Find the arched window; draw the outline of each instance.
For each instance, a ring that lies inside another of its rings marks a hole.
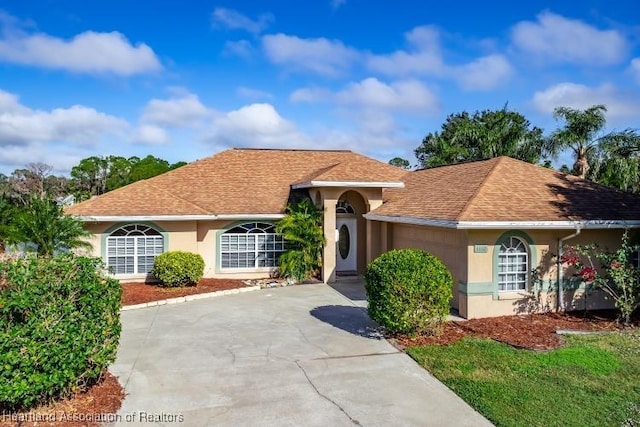
[[[283,237],[275,232],[275,226],[271,224],[255,222],[253,223],[247,223],[236,226],[222,233],[220,239],[220,264],[222,269],[254,269],[264,267],[278,267],[278,257],[285,251],[285,243]]]
[[[529,266],[529,257],[526,243],[522,240],[516,237],[509,237],[500,246],[498,258],[498,291],[513,291],[526,290],[528,284],[530,267]]]
[[[336,213],[353,214],[355,214],[355,211],[351,204],[346,200],[340,200],[337,202],[336,209]]]
[[[150,226],[139,224],[133,224],[120,227],[111,233],[106,239],[107,259],[107,266],[112,273],[117,275],[128,274],[145,274],[151,271],[156,256],[164,252],[164,237],[159,231]]]

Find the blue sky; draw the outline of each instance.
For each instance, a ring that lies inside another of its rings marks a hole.
[[[231,147],[352,149],[385,161],[399,155],[415,163],[413,151],[428,132],[436,131],[449,113],[500,108],[506,103],[549,132],[556,127],[551,110],[562,105],[583,108],[600,103],[607,105],[610,129],[640,128],[640,10],[634,1],[537,1],[488,4],[484,2],[363,1],[359,0],[189,2],[32,0],[19,2],[0,2],[0,172],[7,173],[32,161],[53,164],[57,173],[65,173],[81,159],[93,155],[155,155],[171,161],[192,161]]]

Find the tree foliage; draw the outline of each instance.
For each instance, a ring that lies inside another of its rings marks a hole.
[[[500,156],[508,156],[536,164],[544,154],[544,149],[542,129],[531,125],[529,121],[518,112],[508,110],[505,108],[495,111],[491,110],[477,111],[470,115],[467,111],[449,115],[441,128],[440,132],[429,133],[423,140],[422,144],[415,150],[415,154],[421,167],[433,167],[454,164],[462,162],[487,159]]]
[[[556,157],[559,152],[569,149],[573,152],[575,160],[573,171],[576,175],[584,179],[589,178],[617,186],[629,186],[629,181],[634,179],[634,165],[614,171],[626,163],[624,159],[635,147],[640,149],[640,136],[636,131],[629,129],[620,132],[614,131],[605,133],[607,109],[605,105],[595,105],[584,110],[575,109],[567,107],[559,107],[554,110],[554,119],[564,121],[563,126],[553,132],[546,142],[547,151]],[[589,173],[594,168],[594,173]]]
[[[94,156],[83,159],[71,169],[71,181],[69,190],[75,195],[77,200],[84,200],[124,186],[140,180],[151,178],[186,164],[185,162],[170,164],[165,160],[149,155],[143,158],[135,157],[107,156],[108,157]]]
[[[32,196],[24,207],[14,210],[7,227],[5,241],[12,244],[22,244],[27,250],[32,249],[40,255],[45,256],[50,256],[57,252],[65,252],[77,248],[91,248],[90,243],[85,239],[91,234],[84,227],[80,220],[64,214],[62,206],[50,199]]]
[[[282,235],[287,245],[287,251],[280,256],[279,263],[280,274],[285,277],[292,278],[299,281],[306,279],[316,274],[322,263],[322,253],[325,242],[325,238],[322,225],[322,211],[310,199],[305,199],[298,203],[287,205],[286,216],[276,224],[276,232]]]
[[[399,157],[395,157],[388,162],[390,165],[405,169],[410,169],[411,167],[410,162],[407,160],[403,158]]]

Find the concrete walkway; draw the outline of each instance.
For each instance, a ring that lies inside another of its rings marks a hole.
[[[376,327],[363,309],[330,287],[321,284],[280,288],[224,297],[122,312],[123,329],[118,357],[111,370],[120,380],[128,394],[119,413],[120,425],[249,426],[441,426],[445,425],[468,426],[491,425],[487,421],[403,353],[399,352],[376,333]]]

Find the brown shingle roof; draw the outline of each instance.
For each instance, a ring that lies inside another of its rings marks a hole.
[[[215,214],[274,214],[283,212],[289,196],[291,185],[302,181],[309,177],[321,176],[323,181],[357,181],[400,182],[407,171],[349,151],[235,149],[231,149],[150,179],[138,182],[70,207],[66,212],[73,215],[90,216],[188,215]]]
[[[435,168],[412,172],[405,176],[405,189],[385,189],[385,203],[373,212],[378,215],[411,217],[422,219],[453,221],[501,221],[636,220],[640,219],[640,196],[606,187],[552,170],[507,157],[499,157],[488,160]]]

